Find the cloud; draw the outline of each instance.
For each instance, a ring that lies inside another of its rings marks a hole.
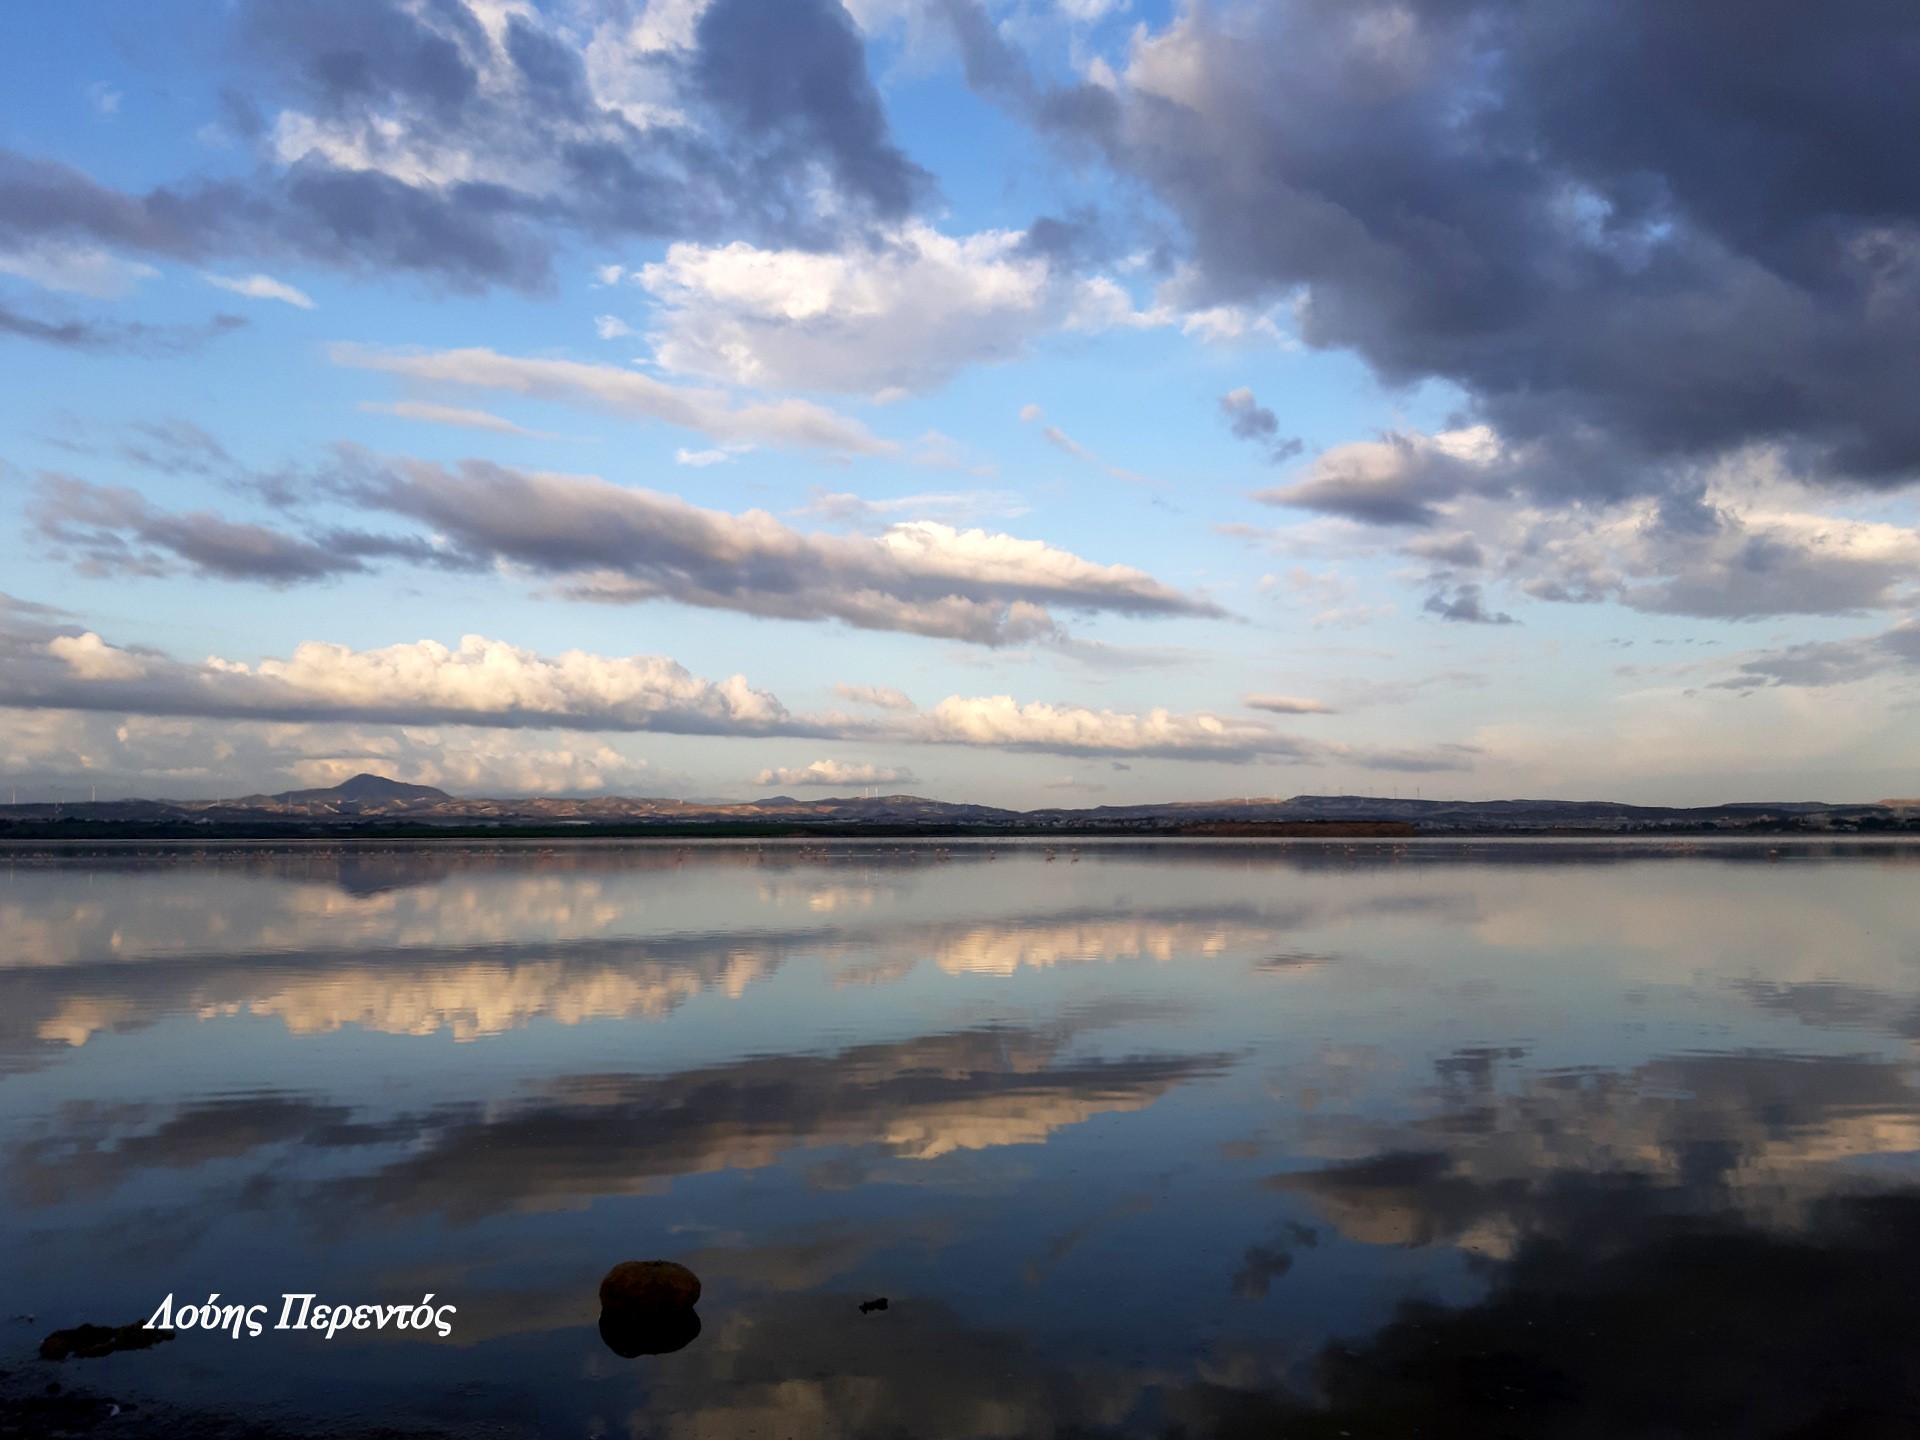
[[[1280,437],[1278,433],[1278,419],[1274,411],[1258,404],[1251,388],[1241,387],[1222,396],[1219,401],[1219,407],[1235,437],[1267,446],[1267,459],[1273,463],[1281,463],[1301,453],[1305,449],[1304,441],[1297,437]]]
[[[803,533],[762,510],[737,514],[699,508],[674,495],[613,485],[595,477],[524,471],[474,459],[447,467],[342,449],[334,466],[303,479],[301,490],[416,523],[428,534],[395,534],[336,528],[298,534],[202,512],[164,512],[132,489],[97,486],[65,474],[45,474],[31,512],[41,534],[73,553],[88,573],[162,574],[177,560],[208,576],[285,585],[363,571],[372,560],[389,559],[453,570],[479,570],[501,565],[560,580],[570,598],[621,604],[660,600],[789,620],[839,620],[857,628],[902,631],[990,646],[1060,635],[1055,610],[1149,617],[1220,617],[1226,612],[1129,566],[1100,564],[1038,541],[924,520],[891,522],[874,534]]]
[[[1596,436],[1607,464],[1540,464],[1521,476],[1535,497],[1602,499],[1666,489],[1666,469],[1777,443],[1803,476],[1894,487],[1920,476],[1920,423],[1901,383],[1920,357],[1920,178],[1900,139],[1920,123],[1920,100],[1906,72],[1920,17],[1870,0],[1823,6],[1675,7],[1664,0],[1593,0],[1519,9],[1495,0],[1378,0],[1184,6],[1132,37],[1125,66],[1058,87],[1039,81],[976,0],[947,0],[969,81],[1077,154],[1096,153],[1146,185],[1180,222],[1200,294],[1239,303],[1289,296],[1305,344],[1357,351],[1390,384],[1440,378],[1463,390],[1473,415],[1518,445],[1584,452]]]
[[[1279,714],[1297,715],[1338,713],[1325,702],[1317,699],[1268,694],[1250,694],[1243,697],[1243,704],[1249,708]]]
[[[842,787],[878,785],[913,781],[912,771],[893,767],[828,760],[817,760],[802,768],[768,768],[759,772],[755,783],[764,786],[797,787]]]
[[[1909,619],[1879,634],[1834,641],[1806,642],[1743,657],[1733,676],[1714,682],[1716,688],[1741,690],[1779,687],[1822,688],[1851,683],[1889,673],[1920,671],[1920,621]]]
[[[264,274],[255,274],[244,277],[229,277],[203,271],[203,280],[217,288],[251,298],[277,300],[301,309],[313,310],[316,304],[308,295],[291,285]]]
[[[1010,696],[963,697],[956,695],[942,700],[913,726],[916,737],[935,743],[959,743],[1008,750],[1077,755],[1123,754],[1189,758],[1247,759],[1261,754],[1306,761],[1322,753],[1318,744],[1279,734],[1263,723],[1226,719],[1209,714],[1180,714],[1158,708],[1142,714],[1042,703],[1021,704]]]
[[[1498,438],[1484,426],[1432,435],[1416,433],[1391,434],[1378,440],[1350,442],[1327,449],[1309,465],[1304,477],[1288,485],[1255,491],[1251,497],[1265,504],[1314,510],[1374,525],[1432,526],[1441,520],[1438,504],[1479,488],[1505,489]]]
[[[159,272],[152,266],[122,259],[100,246],[44,240],[12,251],[0,251],[0,273],[9,274],[46,289],[85,295],[97,299],[119,298]]]
[[[1010,696],[949,696],[929,711],[895,709],[875,719],[797,714],[739,674],[721,682],[699,678],[666,656],[608,657],[575,650],[549,656],[473,634],[451,648],[429,639],[364,651],[320,641],[303,642],[288,658],[245,663],[215,657],[189,665],[152,650],[118,646],[37,606],[0,605],[0,708],[311,724],[331,721],[400,726],[460,725],[505,730],[568,730],[734,736],[788,736],[856,742],[956,746],[1080,756],[1153,756],[1234,762],[1259,758],[1407,771],[1469,769],[1479,752],[1468,746],[1440,745],[1422,750],[1355,747],[1291,737],[1262,722],[1156,709],[1143,714],[1016,700]]]
[[[1599,514],[1523,515],[1513,527],[1514,556],[1502,563],[1536,599],[1577,602],[1607,599],[1646,612],[1733,620],[1785,614],[1842,614],[1904,606],[1916,597],[1915,575],[1920,569],[1920,532],[1913,527],[1809,511],[1805,491],[1789,486],[1755,489],[1736,478],[1726,483],[1621,504]]]
[[[1030,512],[1030,506],[1014,491],[998,490],[922,493],[872,499],[846,492],[830,492],[815,486],[806,505],[797,512],[829,523],[866,529],[883,528],[903,517],[924,520],[935,520],[958,526],[985,519],[1015,519]]]
[[[1477,570],[1485,567],[1487,563],[1486,553],[1476,538],[1470,532],[1446,535],[1424,535],[1416,537],[1401,548],[1403,554],[1454,569]]]
[[[916,708],[913,701],[900,689],[890,686],[855,685],[840,681],[834,687],[834,694],[839,698],[853,704],[881,709],[910,711]]]
[[[176,355],[196,350],[232,331],[243,327],[248,323],[243,317],[218,314],[202,325],[161,325],[139,322],[70,318],[46,319],[0,303],[0,337],[15,337],[77,351],[157,356]]]
[[[429,640],[362,651],[323,642],[304,642],[287,658],[248,664],[213,657],[198,665],[181,663],[153,651],[115,647],[93,632],[14,620],[0,634],[0,693],[9,707],[308,722],[338,720],[404,725],[463,724],[516,729],[539,728],[708,734],[814,733],[795,722],[778,700],[737,676],[717,682],[700,679],[669,659],[657,656],[603,657],[576,650],[550,657],[479,636],[465,636],[456,649]]]
[[[1449,587],[1444,587],[1429,595],[1423,607],[1424,611],[1443,620],[1461,623],[1504,625],[1516,623],[1507,613],[1490,611],[1483,603],[1481,586],[1473,582],[1462,582]]]
[[[681,242],[633,276],[662,306],[653,339],[657,360],[667,368],[757,387],[861,393],[935,390],[965,366],[1014,359],[1039,335],[1059,327],[1089,330],[1141,320],[1113,282],[1063,274],[1018,231],[994,230],[954,238],[918,221],[842,250],[763,249],[739,240],[717,248]]]
[[[1051,608],[1142,616],[1221,616],[1219,607],[1176,591],[1133,567],[1099,564],[1037,541],[925,521],[899,522],[874,535],[803,534],[761,510],[737,515],[698,508],[679,498],[584,477],[521,471],[473,459],[453,471],[417,460],[384,464],[357,457],[332,482],[335,491],[357,504],[418,520],[474,561],[507,561],[540,574],[566,578],[573,596],[621,604],[660,599],[771,617],[810,620],[836,618],[859,628],[897,630],[987,644],[1015,643],[1056,632]]]
[[[453,0],[422,6],[393,0],[248,0],[231,8],[241,90],[229,90],[229,127],[260,163],[248,179],[193,182],[124,194],[56,162],[0,153],[0,251],[51,240],[193,261],[280,253],[344,269],[420,275],[456,289],[546,286],[555,249],[568,238],[747,236],[820,245],[867,226],[900,220],[930,189],[928,177],[893,143],[858,33],[839,0],[712,0],[689,25],[637,23],[619,7],[560,15]]]
[[[283,586],[366,570],[363,555],[339,540],[329,547],[263,526],[229,521],[209,512],[170,513],[156,509],[133,489],[92,485],[66,474],[44,474],[29,512],[39,534],[62,549],[78,553],[77,569],[94,576],[166,574],[177,560],[203,576]]]
[[[545,432],[532,430],[486,411],[418,401],[363,402],[359,407],[362,411],[392,415],[399,418],[495,433],[543,438],[553,438]]]
[[[857,456],[895,453],[899,446],[875,437],[858,422],[813,403],[790,398],[736,405],[723,392],[673,385],[624,367],[561,360],[513,357],[482,348],[408,354],[340,344],[331,351],[335,363],[394,374],[417,383],[505,391],[535,399],[602,410],[633,419],[652,420],[693,430],[725,446],[766,444],[778,448],[819,448]]]
[[[1643,612],[1729,619],[1792,614],[1839,614],[1904,606],[1917,594],[1913,578],[1920,567],[1920,532],[1909,525],[1827,512],[1832,496],[1795,480],[1771,450],[1745,454],[1682,479],[1674,473],[1660,493],[1575,506],[1541,503],[1534,475],[1562,454],[1512,445],[1482,426],[1432,435],[1410,432],[1333,447],[1317,458],[1295,484],[1254,494],[1265,503],[1309,508],[1364,525],[1428,530],[1401,545],[1401,552],[1433,567],[1427,581],[1440,595],[1431,611],[1467,613],[1460,571],[1499,575],[1536,599],[1561,602],[1612,601]]]
[[[1164,483],[1127,469],[1109,465],[1053,424],[1042,424],[1040,433],[1047,442],[1076,459],[1103,471],[1113,477],[1144,486],[1162,487]],[[1036,404],[1029,403],[1020,409],[1019,418],[1025,423],[1044,422],[1046,413]]]

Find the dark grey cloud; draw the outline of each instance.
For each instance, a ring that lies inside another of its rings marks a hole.
[[[1509,614],[1489,610],[1484,603],[1481,586],[1475,582],[1461,582],[1436,589],[1425,601],[1422,611],[1447,621],[1462,623],[1503,625],[1516,623]]]
[[[1241,388],[1222,396],[1218,404],[1236,438],[1254,440],[1270,440],[1277,435],[1278,421],[1274,411],[1258,404],[1251,389]]]
[[[613,485],[595,478],[534,474],[472,459],[453,469],[341,447],[330,467],[303,475],[269,474],[253,488],[278,505],[324,497],[418,525],[430,532],[393,534],[310,524],[303,533],[196,512],[164,511],[130,488],[97,486],[70,475],[46,472],[30,512],[40,534],[72,554],[85,574],[162,574],[181,562],[203,575],[283,586],[365,571],[372,560],[391,559],[448,570],[487,570],[505,562],[564,582],[573,597],[613,604],[658,600],[795,620],[836,619],[860,628],[903,631],[996,646],[1062,635],[1050,608],[1140,616],[1223,616],[1213,603],[1169,588],[1138,569],[1092,562],[1051,546],[929,522],[896,525],[877,536],[804,533],[763,512],[731,513],[701,509],[675,496]],[[144,431],[156,469],[219,466],[232,484],[250,483],[211,438],[190,429]]]
[[[622,34],[640,17],[617,4],[583,16],[580,30],[529,13],[512,15],[496,37],[464,0],[243,0],[234,19],[235,63],[250,89],[229,94],[228,116],[260,161],[247,177],[122,193],[55,162],[0,151],[0,246],[77,243],[194,262],[216,255],[281,256],[353,269],[415,274],[456,289],[544,286],[554,250],[567,232],[595,237],[750,238],[820,246],[864,225],[901,218],[930,190],[930,179],[894,144],[857,30],[839,0],[717,0],[701,18],[692,50],[628,53]],[[609,42],[652,111],[594,94],[580,48],[595,18],[610,28]]]
[[[754,180],[776,185],[807,174],[816,163],[833,176],[841,194],[864,199],[881,215],[904,215],[929,188],[932,179],[892,143],[883,105],[867,74],[864,41],[840,0],[714,0],[701,17],[693,73],[699,93],[732,133],[744,137],[752,147]]]
[[[319,542],[256,524],[231,521],[209,511],[177,513],[160,510],[131,488],[97,486],[63,473],[44,473],[29,513],[40,535],[73,556],[81,573],[97,576],[166,574],[182,563],[203,576],[284,586],[365,571],[368,554],[406,550],[423,559],[432,549],[423,541],[408,542],[339,531]]]
[[[504,560],[568,581],[580,597],[623,603],[656,599],[790,619],[839,619],[860,628],[909,631],[988,644],[1012,643],[1055,633],[1047,607],[1135,615],[1220,615],[1217,606],[1166,587],[1139,570],[1097,564],[1035,542],[997,543],[983,534],[929,523],[898,527],[879,537],[803,534],[758,511],[740,515],[700,509],[677,497],[612,485],[599,479],[532,474],[473,459],[453,470],[419,462],[383,463],[350,453],[332,486],[351,502],[423,523],[475,559]]]
[[[1756,654],[1742,660],[1731,677],[1714,682],[1714,688],[1743,690],[1780,687],[1823,688],[1903,671],[1920,671],[1920,621],[1908,620],[1880,634],[1833,641],[1806,642]]]
[[[166,325],[69,316],[56,319],[37,316],[0,301],[0,336],[27,340],[78,351],[162,355],[192,351],[248,323],[243,317],[219,313],[202,325]]]
[[[1450,535],[1427,535],[1418,537],[1402,547],[1403,553],[1455,569],[1476,570],[1486,567],[1487,556],[1476,537],[1469,533],[1462,532]]]
[[[1283,437],[1279,435],[1279,422],[1274,410],[1259,405],[1251,388],[1241,387],[1220,397],[1219,407],[1234,437],[1259,443],[1267,450],[1266,458],[1272,463],[1281,463],[1302,453],[1306,443],[1298,437]]]
[[[1900,0],[1766,1],[1740,6],[1660,0],[1577,0],[1543,7],[1509,0],[1332,0],[1191,7],[1134,47],[1127,82],[1116,91],[1039,84],[972,0],[945,0],[970,80],[1052,134],[1064,130],[1146,183],[1185,225],[1201,293],[1219,301],[1295,296],[1300,335],[1309,345],[1355,349],[1392,383],[1438,377],[1463,387],[1479,417],[1517,443],[1583,451],[1598,436],[1603,464],[1541,464],[1515,480],[1536,493],[1603,498],[1662,486],[1678,467],[1760,443],[1780,445],[1809,474],[1893,487],[1920,476],[1920,417],[1906,392],[1920,355],[1920,160],[1908,139],[1920,125],[1920,88],[1912,84],[1920,11]]]

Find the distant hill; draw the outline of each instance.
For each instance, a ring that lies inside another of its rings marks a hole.
[[[1353,838],[1507,834],[1920,833],[1920,809],[1908,800],[1842,806],[1802,801],[1675,808],[1596,801],[1530,800],[1451,801],[1344,795],[1304,795],[1025,811],[906,795],[797,798],[782,794],[744,802],[697,802],[655,797],[466,797],[365,772],[334,786],[209,801],[133,800],[77,804],[0,805],[0,836],[226,834],[236,836],[497,830],[644,833],[1080,833]]]
[[[363,772],[333,787],[284,792],[268,798],[278,803],[292,805],[315,805],[404,806],[453,802],[457,797],[437,788],[400,782],[380,775]]]

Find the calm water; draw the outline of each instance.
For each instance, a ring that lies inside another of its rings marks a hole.
[[[141,1402],[135,1421],[223,1412],[304,1431],[378,1424],[437,1433],[721,1437],[1165,1435],[1908,1435],[1920,1406],[1920,849],[1891,847],[1299,846],[1228,844],[1037,846],[553,846],[0,857],[0,1308],[1,1370]],[[187,1333],[157,1350],[52,1366],[31,1357],[50,1328],[145,1318],[161,1300],[391,1302],[455,1303],[452,1336]],[[595,1284],[614,1261],[661,1256],[689,1263],[705,1280],[701,1335],[678,1353],[623,1360],[600,1340]]]

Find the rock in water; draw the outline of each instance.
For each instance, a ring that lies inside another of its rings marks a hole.
[[[40,1358],[48,1360],[64,1360],[68,1358],[98,1358],[119,1351],[144,1349],[174,1338],[175,1332],[170,1329],[146,1329],[142,1323],[117,1327],[88,1324],[54,1332],[44,1339],[39,1349]]]
[[[690,1269],[673,1261],[624,1261],[609,1271],[600,1284],[599,1296],[603,1309],[677,1310],[690,1309],[699,1301],[702,1290],[701,1282]]]

